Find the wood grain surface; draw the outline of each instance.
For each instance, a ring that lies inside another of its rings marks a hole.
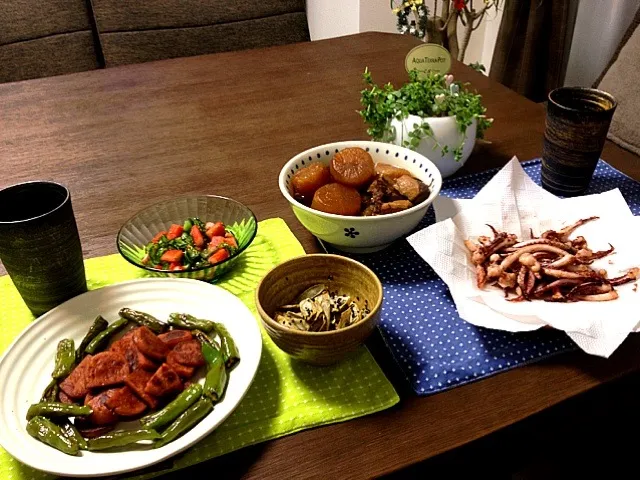
[[[70,187],[85,257],[116,253],[115,238],[119,227],[140,208],[181,193],[218,194],[233,197],[251,207],[259,219],[283,217],[308,252],[320,251],[312,236],[298,223],[278,189],[277,178],[281,166],[296,153],[321,143],[368,138],[358,113],[362,71],[368,66],[377,82],[405,82],[404,54],[418,42],[409,36],[369,33],[323,41],[266,49],[162,61],[44,79],[0,85],[0,187],[31,179],[55,180]],[[608,361],[578,353],[562,355],[426,398],[413,396],[379,337],[372,338],[369,347],[401,395],[401,403],[393,409],[353,421],[307,431],[238,451],[166,478],[225,471],[232,477],[259,478],[351,478],[383,475],[449,451],[613,379],[640,369],[639,338],[630,338]],[[486,136],[489,143],[480,144],[459,175],[503,165],[514,155],[525,161],[541,154],[545,112],[543,106],[529,101],[457,62],[451,72],[480,91],[495,123]],[[636,179],[640,179],[640,160],[608,141],[602,158]]]

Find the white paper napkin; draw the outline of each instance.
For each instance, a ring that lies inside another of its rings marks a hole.
[[[640,266],[640,256],[637,250],[637,240],[640,229],[640,219],[634,217],[618,189],[603,193],[567,199],[559,199],[535,184],[522,169],[515,157],[471,200],[455,200],[440,196],[434,204],[437,222],[409,237],[408,241],[422,258],[429,263],[448,286],[461,318],[475,325],[510,331],[530,331],[548,325],[566,332],[585,352],[607,357],[619,346],[629,333],[640,326],[640,292],[635,291],[633,283],[617,287],[620,296],[616,301],[598,302],[554,303],[541,301],[521,302],[506,302],[500,288],[477,289],[474,268],[463,240],[492,234],[486,224],[490,224],[498,230],[516,234],[520,239],[529,239],[531,230],[537,236],[547,229],[559,229],[582,218],[598,215],[600,219],[581,226],[573,236],[583,235],[593,250],[605,250],[610,242],[616,249],[613,255],[594,262],[593,267],[606,269],[611,277],[625,273],[629,268]]]

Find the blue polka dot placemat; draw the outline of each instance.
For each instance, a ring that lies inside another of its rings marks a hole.
[[[381,252],[365,255],[345,254],[332,249],[332,253],[347,255],[369,266],[379,277],[384,287],[384,301],[380,329],[385,342],[417,395],[429,395],[554,355],[576,349],[574,343],[562,332],[544,329],[528,332],[513,333],[474,326],[461,319],[446,285],[404,239]],[[599,193],[619,187],[634,215],[640,214],[640,184],[600,160],[587,193]],[[440,194],[453,198],[473,198],[498,170],[494,169],[480,173],[445,181]],[[540,186],[540,159],[522,163],[527,174]],[[431,207],[415,231],[426,227],[436,220]]]

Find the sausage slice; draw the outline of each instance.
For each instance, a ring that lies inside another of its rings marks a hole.
[[[148,382],[154,374],[147,371],[139,369],[129,374],[125,379],[125,384],[146,404],[152,409],[157,408],[158,402],[155,398],[145,392],[145,388]]]
[[[178,344],[185,341],[192,340],[193,336],[190,331],[186,330],[171,330],[171,331],[158,335],[158,338],[164,342],[169,348],[172,348]]]
[[[142,413],[146,410],[146,404],[143,402],[136,396],[131,388],[125,385],[125,386],[114,390],[112,395],[107,399],[106,406],[113,410],[118,415],[125,417],[131,417],[136,416]]]
[[[177,344],[172,351],[172,357],[175,362],[189,366],[198,367],[205,364],[205,360],[202,353],[200,342],[194,339]]]
[[[133,339],[133,331],[132,331],[113,344],[110,350],[124,355],[129,365],[130,370],[133,371],[141,368],[152,372],[156,371],[159,365],[144,355],[135,345]]]
[[[134,344],[142,353],[155,360],[164,360],[169,350],[166,344],[153,333],[148,327],[143,326],[138,328],[134,331],[133,338]]]
[[[182,390],[183,386],[178,374],[170,367],[165,362],[161,366],[148,381],[145,387],[145,393],[158,397],[162,397],[178,391]]]
[[[116,385],[124,382],[125,377],[128,375],[130,370],[127,361],[123,355],[112,351],[106,351],[94,355],[89,369],[85,373],[86,388],[95,388]]]
[[[186,379],[192,377],[195,371],[195,367],[184,365],[180,363],[175,359],[176,353],[172,350],[167,356],[166,362],[168,366],[172,368],[181,378]]]
[[[85,397],[89,390],[86,384],[85,373],[92,368],[91,367],[93,357],[91,355],[87,355],[59,385],[60,389],[67,395],[73,399],[80,399]]]
[[[116,390],[114,389],[108,389],[96,395],[90,393],[86,396],[84,404],[92,408],[93,412],[88,418],[88,421],[93,425],[109,425],[117,422],[118,418],[114,411],[108,407],[107,403]]]
[[[125,351],[129,348],[132,343],[133,330],[130,330],[124,335],[119,339],[112,343],[109,348],[109,351],[113,351],[124,355]]]
[[[70,404],[74,404],[75,402],[72,398],[67,395],[64,391],[60,390],[58,393],[58,399],[61,403]]]
[[[114,429],[112,425],[108,425],[96,427],[92,427],[88,422],[79,422],[77,418],[74,423],[78,430],[84,438],[89,439],[95,438],[103,435]]]

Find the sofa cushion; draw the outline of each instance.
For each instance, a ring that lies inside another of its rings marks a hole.
[[[262,18],[297,12],[305,12],[305,0],[244,0],[240,1],[206,0],[156,0],[134,1],[110,0],[93,0],[95,15],[101,32],[109,33],[122,31],[201,26]]]
[[[90,24],[88,10],[85,0],[0,0],[0,46],[18,41],[30,40],[43,37],[48,35],[90,30]]]
[[[53,35],[26,41],[22,41],[0,46],[0,83],[64,74],[95,69],[99,67],[95,53],[92,35],[88,30],[77,32]]]
[[[114,0],[93,0],[95,14],[107,67],[163,59],[279,45],[310,40],[304,0],[244,0],[240,2],[231,2],[219,0],[152,0],[144,2],[122,2]]]

